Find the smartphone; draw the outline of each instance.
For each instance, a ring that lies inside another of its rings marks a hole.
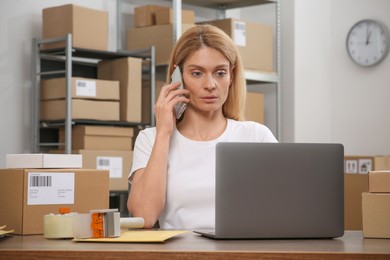
[[[179,82],[181,83],[179,87],[179,89],[183,89],[184,87],[184,85],[182,79],[180,68],[177,66],[173,72],[171,76],[171,83],[174,82]],[[187,106],[187,104],[183,102],[180,102],[175,105],[176,119],[178,119],[181,117]]]

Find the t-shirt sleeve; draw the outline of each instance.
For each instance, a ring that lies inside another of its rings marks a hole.
[[[229,123],[231,127],[229,135],[226,141],[237,142],[235,141],[244,142],[264,142],[273,143],[278,142],[270,129],[266,126],[257,122],[251,121],[236,121],[229,118]]]
[[[260,126],[263,128],[261,132],[262,134],[262,142],[273,142],[271,143],[279,142],[277,140],[269,128],[263,125]]]
[[[270,129],[266,126],[257,122],[249,121],[244,122],[248,128],[246,131],[247,131],[249,130],[251,134],[246,133],[248,134],[246,135],[252,135],[252,141],[257,142],[264,142],[273,143],[278,142],[277,140]]]
[[[147,129],[140,131],[136,139],[133,153],[133,157],[132,164],[129,174],[128,179],[130,183],[133,177],[134,172],[138,170],[139,169],[145,168],[147,164],[151,154],[154,143],[155,138],[155,134],[154,129]]]

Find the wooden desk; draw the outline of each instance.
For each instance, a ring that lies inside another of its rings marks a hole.
[[[95,243],[73,242],[69,240],[48,240],[40,236],[15,236],[0,240],[0,259],[36,259],[55,258],[62,259],[69,258],[94,260],[95,259],[202,259],[206,258],[221,259],[249,259],[253,258],[282,259],[363,259],[390,259],[390,239],[363,239],[361,231],[347,231],[342,238],[332,239],[300,240],[215,240],[205,238],[191,232],[174,238],[160,244],[108,243]]]

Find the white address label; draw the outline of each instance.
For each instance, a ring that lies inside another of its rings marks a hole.
[[[92,97],[96,97],[96,81],[90,80],[76,80],[76,96],[83,96]]]
[[[234,21],[234,25],[233,23],[234,29],[234,43],[238,46],[246,46],[246,23],[241,21]]]
[[[96,160],[97,169],[102,170],[109,170],[109,177],[112,178],[122,178],[122,157],[103,157],[99,156]]]
[[[51,173],[47,172],[29,172],[28,175],[27,200],[27,205],[39,205],[62,204],[74,204],[75,180],[75,176],[74,172],[55,172]]]

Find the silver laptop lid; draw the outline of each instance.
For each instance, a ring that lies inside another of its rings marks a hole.
[[[215,234],[217,238],[329,238],[342,236],[344,232],[344,182],[343,171],[344,149],[341,144],[278,143],[219,143],[216,148],[216,227]]]

